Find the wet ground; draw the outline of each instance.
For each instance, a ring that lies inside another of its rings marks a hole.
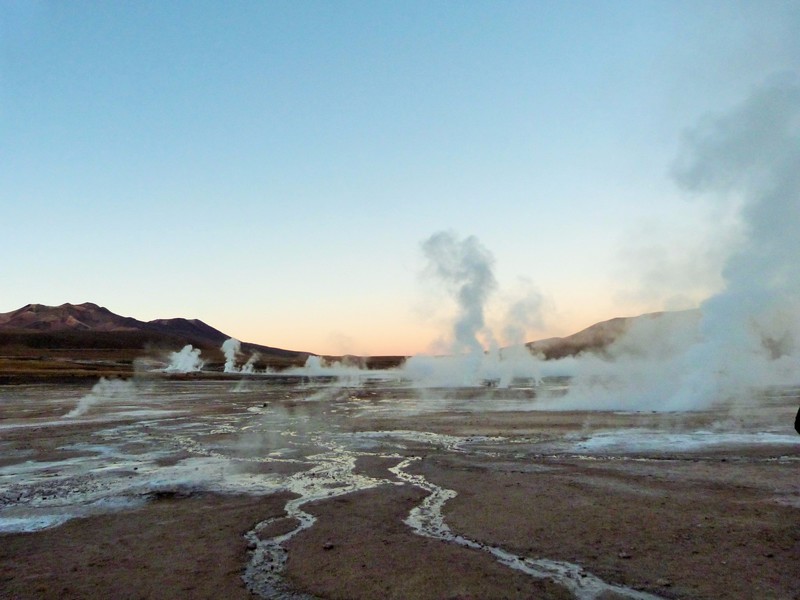
[[[800,598],[800,438],[792,429],[800,391],[788,388],[761,390],[738,405],[691,413],[540,411],[539,397],[560,394],[564,381],[513,388],[416,389],[392,379],[266,377],[170,379],[159,377],[104,381],[94,386],[23,385],[0,388],[0,597],[198,597],[343,598]],[[175,568],[161,568],[166,555]]]

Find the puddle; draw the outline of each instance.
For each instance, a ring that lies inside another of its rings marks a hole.
[[[800,436],[765,432],[725,432],[699,431],[674,433],[655,430],[627,430],[597,433],[575,444],[574,448],[579,452],[603,454],[611,452],[687,452],[734,446],[775,446],[784,445],[800,447]]]

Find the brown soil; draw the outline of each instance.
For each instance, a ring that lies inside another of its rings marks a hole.
[[[287,495],[257,497],[202,494],[188,497],[168,497],[154,501],[133,512],[117,513],[72,520],[61,526],[35,533],[0,536],[0,597],[18,599],[79,598],[153,599],[196,598],[250,598],[241,577],[247,550],[243,535],[256,522],[271,515],[282,516]]]
[[[289,542],[288,580],[296,587],[322,598],[341,599],[386,599],[503,598],[571,598],[566,590],[550,582],[537,580],[502,566],[486,553],[415,535],[402,521],[426,494],[415,487],[389,485],[310,505],[306,510],[318,517],[318,523]]]
[[[486,441],[480,452],[460,453],[435,444],[409,442],[404,449],[360,455],[355,468],[361,474],[393,483],[304,506],[318,521],[288,542],[287,582],[292,589],[325,598],[569,598],[565,588],[500,566],[488,553],[417,535],[402,521],[427,492],[403,483],[387,470],[400,461],[394,454],[419,456],[409,470],[459,494],[444,506],[445,521],[456,534],[524,556],[573,562],[605,580],[669,598],[800,599],[800,447],[796,445],[723,447],[701,452],[585,456],[545,451],[536,444],[595,429],[650,426],[667,416],[571,413],[443,413],[387,418],[336,417],[325,404],[296,402],[297,406],[341,430],[420,430],[454,435],[505,434],[505,441]],[[244,534],[267,516],[282,517],[289,495],[231,496],[197,492],[188,496],[160,497],[135,510],[76,519],[58,527],[34,533],[0,535],[0,598],[251,598],[240,577],[249,558]],[[45,421],[64,415],[69,406],[44,404],[38,409],[21,402],[12,414],[8,404],[1,405],[0,424],[31,423],[3,431],[0,444],[5,469],[31,461],[64,460],[79,454],[68,448],[74,441],[95,439],[98,431],[110,425],[103,421],[47,426]],[[284,389],[257,396],[237,395],[234,401],[213,394],[207,402],[176,395],[170,407],[213,418],[265,403],[278,404]],[[240,472],[291,474],[311,463],[250,463],[241,463]],[[233,456],[242,451],[234,433],[204,437]],[[186,448],[177,448],[159,462],[167,466],[188,457]],[[280,519],[261,537],[291,530],[292,519]],[[796,407],[786,405],[788,434]],[[701,427],[711,417],[700,413],[691,417]],[[296,401],[288,398],[284,406],[290,414]],[[2,492],[0,502],[14,503]]]
[[[756,467],[743,463],[712,461],[666,460],[653,463],[552,459],[539,461],[542,470],[525,470],[526,465],[460,464],[443,458],[425,461],[420,469],[429,480],[460,492],[445,508],[446,521],[457,531],[476,540],[497,545],[525,556],[540,556],[577,563],[605,579],[675,598],[799,598],[800,588],[796,567],[800,552],[800,521],[797,507],[780,503],[781,497],[797,487],[797,464],[773,463]],[[759,478],[783,483],[783,490],[752,485]]]

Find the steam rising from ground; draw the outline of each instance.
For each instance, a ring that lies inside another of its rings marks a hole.
[[[448,356],[427,356],[421,355],[410,357],[405,363],[402,369],[403,374],[418,388],[463,387],[481,386],[508,387],[516,382],[524,382],[527,386],[540,380],[541,364],[524,346],[515,346],[501,350]]]
[[[169,373],[187,373],[200,371],[203,367],[205,363],[200,357],[201,349],[196,349],[191,345],[185,345],[180,352],[174,352],[170,353],[170,360],[169,364],[164,370]]]
[[[530,341],[525,337],[532,328],[541,329],[544,324],[543,314],[544,297],[528,278],[521,278],[519,288],[507,306],[502,331],[505,343],[518,346]]]
[[[403,369],[412,380],[429,385],[473,385],[483,382],[507,385],[516,378],[537,378],[545,374],[573,375],[568,396],[544,402],[542,407],[659,410],[693,410],[750,396],[753,388],[774,384],[797,383],[800,361],[800,114],[800,86],[796,79],[783,79],[761,87],[730,114],[704,120],[686,135],[684,147],[673,173],[681,189],[727,206],[726,213],[738,212],[743,231],[740,243],[730,251],[723,270],[724,290],[702,303],[700,309],[637,321],[600,356],[587,354],[558,361],[537,361],[520,345],[496,351],[493,336],[486,326],[485,304],[496,287],[491,253],[473,236],[461,239],[448,232],[438,232],[423,243],[429,273],[438,279],[454,298],[458,307],[449,357],[412,357]],[[542,296],[534,294],[510,307],[508,325],[503,332],[508,342],[523,342],[524,328],[540,316]],[[485,352],[480,338],[488,342],[489,352]]]
[[[201,350],[195,348],[191,345],[185,345],[180,352],[170,352],[168,366],[163,370],[168,373],[189,373],[201,371],[205,365],[205,361],[200,358]],[[258,352],[253,352],[247,361],[241,368],[237,366],[236,360],[241,350],[241,341],[230,337],[222,344],[221,349],[225,357],[224,373],[241,373],[250,374],[255,373],[255,363],[259,357]]]
[[[452,297],[457,308],[446,357],[414,356],[393,376],[411,381],[418,387],[493,385],[505,387],[520,379],[535,382],[547,375],[573,376],[566,396],[539,399],[539,407],[561,409],[693,410],[752,396],[753,387],[798,382],[800,359],[800,102],[798,80],[782,80],[761,87],[730,114],[704,120],[686,135],[684,148],[673,172],[681,189],[729,207],[726,212],[739,213],[743,233],[724,264],[722,291],[702,303],[699,310],[671,313],[648,319],[639,319],[601,355],[584,354],[551,362],[533,356],[522,343],[528,327],[541,325],[542,295],[532,287],[509,307],[505,340],[517,344],[500,350],[486,322],[486,304],[498,286],[493,273],[494,258],[475,236],[460,238],[452,232],[436,232],[422,244],[428,272]],[[297,374],[338,377],[344,385],[360,381],[365,370],[358,364],[328,364],[313,355]],[[189,346],[174,354],[167,371],[188,372],[202,368],[199,351]],[[223,344],[226,372],[253,372],[255,354],[239,371],[235,361],[242,345],[232,338]]]
[[[90,393],[82,397],[75,408],[64,416],[67,418],[72,418],[84,415],[94,406],[98,404],[104,404],[124,402],[129,402],[134,398],[136,391],[133,381],[114,379],[108,379],[101,377],[99,381],[93,387]]]
[[[493,333],[486,324],[486,305],[497,286],[493,271],[494,259],[489,250],[473,235],[460,239],[452,232],[437,232],[423,242],[422,249],[427,260],[426,273],[437,281],[453,298],[458,309],[452,325],[452,335],[447,344],[450,355],[441,357],[415,356],[407,360],[402,372],[418,386],[452,387],[480,385],[488,383],[506,386],[516,378],[538,378],[537,362],[522,345],[526,326],[540,321],[541,296],[528,283],[525,293],[519,296],[509,307],[507,320],[509,324],[503,332],[519,347],[499,350]],[[484,344],[491,348],[488,353],[484,351]]]
[[[238,370],[236,366],[236,356],[240,353],[241,345],[240,341],[233,338],[229,338],[220,346],[225,357],[224,372],[229,373],[237,372]]]
[[[726,388],[795,377],[797,373],[797,342],[800,329],[800,158],[800,87],[797,81],[783,81],[762,87],[733,113],[703,124],[689,134],[687,159],[676,167],[676,178],[686,189],[711,195],[724,201],[741,201],[746,240],[732,253],[724,268],[725,290],[704,303],[700,328],[704,340],[689,357],[703,368],[695,371],[700,377],[716,376]]]
[[[685,321],[681,326],[652,332],[641,326],[629,332],[611,348],[611,361],[584,359],[575,363],[577,377],[567,398],[559,401],[564,407],[628,408],[674,410],[705,408],[715,401],[727,401],[749,394],[751,388],[768,384],[795,383],[798,377],[800,326],[800,147],[800,87],[795,79],[773,82],[755,91],[744,103],[729,114],[705,120],[685,136],[685,148],[675,168],[675,178],[682,188],[714,201],[726,203],[739,210],[744,227],[744,240],[730,254],[723,269],[724,289],[703,303],[697,322]]]
[[[260,354],[257,352],[253,352],[244,365],[240,368],[240,373],[251,374],[256,372],[255,365],[256,361],[260,358]]]
[[[458,306],[458,313],[454,323],[451,350],[456,353],[480,353],[484,348],[478,338],[481,334],[491,336],[485,326],[484,305],[497,285],[492,270],[494,259],[489,251],[473,236],[459,240],[453,232],[439,232],[434,234],[422,244],[423,251],[428,261],[427,271],[441,282],[449,292],[453,294]]]
[[[222,344],[221,349],[225,357],[224,373],[234,373],[255,374],[255,363],[260,356],[258,352],[253,352],[241,368],[236,365],[237,358],[241,353],[241,342],[233,338],[229,338]]]

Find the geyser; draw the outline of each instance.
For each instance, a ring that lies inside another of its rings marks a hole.
[[[421,244],[428,262],[427,272],[437,279],[453,294],[458,306],[458,313],[453,326],[453,337],[450,350],[456,353],[481,353],[484,349],[478,338],[480,334],[488,335],[485,326],[484,305],[496,286],[495,278],[492,270],[494,258],[475,236],[470,236],[460,240],[453,232],[437,232]]]
[[[204,365],[204,361],[200,358],[201,350],[193,348],[190,344],[185,346],[178,352],[170,352],[170,364],[163,371],[171,373],[187,373],[200,371]]]
[[[418,387],[466,387],[484,385],[508,387],[514,380],[539,381],[538,361],[523,344],[525,330],[532,324],[541,325],[542,297],[528,281],[523,294],[508,307],[504,332],[506,339],[514,345],[499,350],[495,337],[485,320],[486,305],[497,286],[493,271],[494,259],[490,251],[474,235],[461,239],[454,233],[445,231],[433,234],[421,245],[427,262],[425,272],[443,286],[455,301],[457,308],[447,349],[450,355],[435,357],[420,355],[409,358],[402,367],[402,374]]]
[[[716,403],[752,397],[752,389],[766,385],[798,383],[800,324],[800,134],[800,86],[795,78],[764,84],[731,113],[706,120],[686,134],[684,147],[673,173],[681,188],[738,211],[743,228],[742,240],[730,252],[723,269],[724,289],[701,304],[697,318],[657,331],[647,331],[647,327],[632,328],[609,349],[610,360],[584,358],[573,363],[577,373],[567,397],[558,401],[560,408],[614,408],[668,410],[702,409]]]
[[[225,357],[224,372],[227,373],[233,373],[238,372],[236,365],[236,356],[240,353],[241,343],[239,340],[233,338],[229,338],[222,344],[221,349]]]
[[[748,386],[791,381],[797,377],[798,341],[800,336],[800,193],[800,84],[796,79],[785,79],[762,86],[733,112],[702,124],[687,135],[687,151],[675,171],[678,182],[689,191],[705,194],[718,201],[742,203],[740,211],[745,236],[741,245],[733,250],[724,266],[725,289],[702,305],[703,318],[700,324],[703,341],[693,352],[693,358],[704,357],[696,363],[695,374],[703,378],[715,376],[726,393]]]

